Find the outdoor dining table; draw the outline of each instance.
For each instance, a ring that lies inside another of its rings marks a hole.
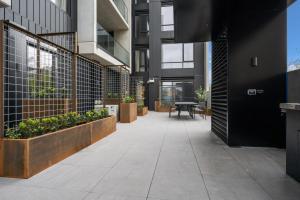
[[[178,115],[179,119],[181,117],[180,115],[182,110],[185,109],[190,113],[188,114],[192,117],[190,118],[194,118],[194,107],[199,104],[195,103],[196,102],[175,102],[176,110],[178,111]]]

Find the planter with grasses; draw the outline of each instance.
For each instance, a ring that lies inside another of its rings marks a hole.
[[[134,98],[129,96],[123,100],[123,101],[120,106],[120,122],[123,123],[130,123],[137,120],[137,103],[136,103]]]
[[[58,116],[41,119],[29,119],[19,123],[17,127],[7,130],[5,138],[0,140],[0,176],[4,177],[21,178],[29,178],[38,173],[64,159],[108,135],[112,133],[116,130],[116,120],[114,116],[108,116],[108,110],[104,109],[98,112],[92,110],[83,115],[73,112]]]

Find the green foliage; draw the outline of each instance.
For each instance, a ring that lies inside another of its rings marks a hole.
[[[144,101],[142,100],[143,101],[139,101],[138,104],[138,108],[142,108],[146,105],[144,105]]]
[[[123,100],[124,103],[134,103],[135,102],[135,98],[132,96],[126,96]]]
[[[75,126],[79,124],[90,122],[101,119],[109,117],[108,110],[105,108],[98,111],[90,111],[82,115],[75,112],[71,112],[55,117],[49,117],[41,119],[31,119],[25,120],[19,123],[15,128],[11,128],[6,131],[6,137],[12,139],[23,139],[30,138],[42,135],[47,133],[54,132],[58,130],[66,128]]]
[[[207,93],[200,85],[200,88],[199,89],[195,91],[196,97],[198,101],[199,102],[203,102],[207,100]]]

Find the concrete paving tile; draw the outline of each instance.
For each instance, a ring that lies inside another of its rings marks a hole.
[[[247,178],[231,178],[227,177],[209,176],[205,175],[204,178],[211,200],[271,200],[271,198],[254,180]]]
[[[201,176],[199,175],[188,175],[190,176],[182,175],[176,175],[178,176],[170,175],[167,175],[163,176],[155,176],[155,177],[150,190],[149,197],[154,198],[160,199],[185,200],[197,200],[202,199],[204,200],[209,199],[207,194],[203,180]]]
[[[55,190],[39,187],[31,187],[17,186],[13,185],[13,186],[9,185],[3,186],[4,185],[0,186],[0,195],[1,193],[0,199],[3,200],[57,200],[81,200],[88,194],[84,192],[73,191],[63,190]]]
[[[263,179],[258,179],[257,181],[272,198],[274,200],[299,200],[300,198],[300,184],[288,176],[287,178],[279,178],[269,179],[271,178]]]

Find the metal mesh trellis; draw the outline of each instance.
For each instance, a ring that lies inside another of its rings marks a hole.
[[[97,105],[102,105],[103,103],[104,91],[104,70],[99,64],[93,63],[81,57],[78,57],[77,62],[77,111],[80,113],[84,113],[88,111],[93,110],[95,109]]]
[[[40,34],[41,37],[46,39],[47,40],[52,42],[73,52],[77,51],[76,50],[76,45],[77,41],[76,37],[76,33],[49,33],[47,34]]]
[[[121,100],[130,94],[129,89],[130,85],[129,84],[129,80],[130,76],[128,70],[121,66],[111,66],[105,68],[105,104],[119,104]]]
[[[139,106],[144,106],[145,94],[145,89],[144,84],[143,77],[139,76],[131,76],[130,79],[130,95],[134,97],[136,101]]]
[[[5,128],[13,127],[21,121],[30,118],[40,118],[58,115],[68,112],[72,110],[72,53],[56,46],[52,45],[46,41],[25,32],[13,28],[7,24],[4,24],[3,41],[3,81],[4,97],[3,101],[4,107],[4,118]]]

